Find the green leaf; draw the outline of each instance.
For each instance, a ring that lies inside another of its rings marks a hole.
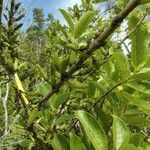
[[[140,4],[150,3],[150,0],[139,0],[140,2]]]
[[[63,58],[60,60],[59,71],[62,73],[64,73],[66,70],[69,64],[70,58],[68,55],[67,57]]]
[[[118,73],[117,77],[122,80],[123,79],[125,79],[130,76],[130,71],[128,67],[127,59],[122,52],[115,52],[113,56],[114,56],[115,60],[116,68],[118,72]]]
[[[88,87],[87,94],[89,98],[90,98],[94,97],[96,91],[96,87],[95,83],[91,81],[88,85]]]
[[[97,4],[98,3],[108,1],[106,0],[95,0],[92,2]]]
[[[108,148],[107,138],[103,129],[99,123],[98,125],[98,122],[94,119],[92,115],[87,112],[81,110],[77,110],[79,111],[76,111],[76,115],[79,120],[81,123],[88,137],[91,141],[93,145],[96,150],[107,150]]]
[[[69,133],[70,139],[70,150],[86,150],[86,149],[80,138],[75,134],[73,133]]]
[[[130,94],[123,92],[122,91],[122,96],[124,96],[124,97],[135,105],[145,113],[149,115],[150,113],[150,101],[146,101],[141,98],[137,96],[133,96]]]
[[[38,108],[36,107],[28,113],[29,117],[27,121],[27,128],[29,128],[33,123],[37,117],[38,113]]]
[[[55,134],[54,137],[53,142],[52,140],[52,145],[54,149],[55,150],[70,150],[69,142],[63,135],[59,134]]]
[[[20,19],[24,18],[25,14],[21,14],[21,15],[17,17],[14,21],[17,21],[15,22],[22,20]]]
[[[92,20],[94,16],[94,12],[92,11],[87,11],[84,15],[83,13],[83,17],[82,15],[81,17],[75,26],[74,33],[74,38],[78,38],[79,37],[85,32]]]
[[[124,144],[128,143],[130,136],[130,132],[128,128],[124,122],[118,117],[114,115],[113,116],[113,120],[114,118],[113,125],[113,139],[114,149],[116,150],[120,150],[120,147]]]
[[[142,146],[143,150],[150,150],[150,143],[143,142]]]
[[[46,95],[49,91],[51,89],[50,85],[45,83],[41,83],[38,87],[37,91],[41,94],[44,95]]]
[[[134,145],[130,144],[125,144],[127,145],[123,145],[120,150],[143,150],[140,148],[136,148]]]
[[[146,128],[144,127],[150,128],[150,120],[144,116],[142,111],[141,111],[135,106],[131,108],[124,112],[124,114],[122,118],[127,124],[141,128]]]
[[[131,34],[130,38],[131,40],[131,58],[133,67],[136,69],[139,67],[141,67],[146,63],[146,59],[148,54],[148,41],[147,43],[148,37],[148,32],[146,28],[145,29],[144,25],[139,25],[141,26],[138,26],[135,32]],[[135,16],[133,16],[129,18],[128,23],[129,30],[131,30],[135,27],[139,20],[140,19]]]
[[[55,125],[61,124],[66,122],[71,119],[71,116],[67,114],[63,114],[55,121]]]
[[[62,93],[55,95],[51,98],[52,100],[51,99],[50,103],[52,107],[52,109],[56,109],[68,99],[70,95],[69,93]]]
[[[59,9],[59,10],[65,19],[69,26],[72,32],[74,31],[74,24],[71,16],[67,11],[63,9]]]
[[[135,147],[141,146],[140,145],[144,139],[144,135],[139,133],[134,133],[133,135],[132,133],[129,143],[133,144]]]
[[[150,77],[149,79],[150,75],[150,68],[143,68],[140,70],[141,71],[137,73],[135,77],[134,75],[134,80],[140,81],[141,80],[145,80],[150,81]]]
[[[38,64],[37,66],[37,70],[39,75],[46,80],[47,80],[47,76],[42,67]]]
[[[138,82],[138,83],[134,81],[135,82],[129,83],[126,84],[126,85],[136,90],[137,91],[141,92],[142,93],[150,95],[150,85],[149,85],[142,83]]]

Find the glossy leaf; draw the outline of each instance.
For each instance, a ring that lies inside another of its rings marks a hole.
[[[114,149],[116,150],[120,150],[121,146],[126,143],[128,143],[130,136],[130,132],[128,128],[124,122],[118,117],[114,115],[113,116],[113,120],[114,118],[113,125],[113,139]]]
[[[91,141],[93,145],[96,150],[107,150],[108,148],[107,138],[103,129],[101,125],[99,124],[98,123],[93,117],[92,115],[84,111],[80,110],[78,111],[76,111],[76,115],[79,120],[81,123],[88,137]]]
[[[80,138],[75,134],[73,133],[69,133],[70,139],[70,150],[86,150],[86,149]]]
[[[55,134],[54,137],[53,141],[52,142],[52,146],[54,149],[55,150],[70,150],[69,142],[63,135],[59,134]]]

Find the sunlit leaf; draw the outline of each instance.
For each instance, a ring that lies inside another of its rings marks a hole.
[[[113,125],[113,139],[114,149],[116,150],[120,150],[120,149],[123,144],[128,143],[130,136],[130,132],[127,126],[123,121],[124,120],[122,120],[118,117],[114,115],[113,116],[113,120],[114,118]]]
[[[94,16],[94,12],[92,11],[87,11],[84,15],[83,13],[83,17],[82,15],[81,17],[75,26],[74,33],[74,37],[77,38],[81,36],[86,30],[91,22]]]
[[[74,32],[74,24],[71,16],[70,13],[63,9],[59,9],[59,10],[67,22],[72,32],[73,30]]]
[[[108,149],[108,145],[106,136],[104,131],[101,125],[99,124],[98,123],[93,117],[92,115],[84,111],[80,110],[78,111],[76,111],[76,115],[79,120],[81,123],[88,137],[91,141],[93,145],[96,150],[106,150]]]
[[[130,38],[131,40],[131,55],[132,63],[134,67],[135,68],[143,66],[146,62],[148,51],[148,41],[147,43],[148,37],[148,32],[146,28],[142,25],[141,25],[139,26],[138,26],[135,32],[131,34]],[[128,24],[129,30],[133,29],[135,27],[139,20],[136,16],[133,16],[129,18]]]
[[[127,59],[124,55],[123,53],[119,52],[115,52],[113,56],[114,56],[115,60],[115,61],[117,72],[118,73],[117,76],[119,79],[125,79],[130,76],[130,71],[128,66]]]

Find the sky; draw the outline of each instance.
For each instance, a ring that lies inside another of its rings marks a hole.
[[[64,22],[63,16],[59,13],[58,8],[62,8],[66,9],[66,8],[74,5],[75,4],[80,4],[81,2],[81,0],[21,0],[23,3],[23,7],[25,8],[26,12],[26,16],[23,21],[24,21],[25,26],[24,24],[24,28],[25,27],[29,26],[32,22],[32,12],[33,8],[42,8],[44,12],[45,15],[49,14],[47,13],[52,13],[55,19],[59,19],[63,24]]]

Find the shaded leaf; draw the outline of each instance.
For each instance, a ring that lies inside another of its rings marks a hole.
[[[86,150],[86,149],[80,138],[75,134],[73,133],[69,133],[70,139],[70,150]]]
[[[140,145],[144,139],[144,135],[143,135],[139,133],[134,133],[133,135],[132,133],[129,143],[130,143],[134,145],[136,147],[140,146]]]
[[[71,116],[67,114],[63,114],[55,121],[55,125],[61,124],[66,122],[71,119]]]
[[[147,85],[143,83],[144,84],[141,83],[133,82],[131,83],[127,83],[126,85],[136,90],[137,91],[142,92],[142,93],[150,95],[150,85]]]
[[[54,137],[53,142],[52,140],[52,145],[54,149],[55,150],[70,150],[69,142],[63,135],[59,134],[55,134]]]
[[[149,115],[150,113],[150,101],[146,101],[141,98],[137,96],[133,96],[130,94],[123,92],[122,91],[122,96],[124,96],[124,97],[135,105],[145,113]]]
[[[88,87],[87,94],[89,98],[90,98],[94,97],[96,91],[96,87],[95,83],[91,81],[88,85]]]
[[[70,96],[70,94],[68,93],[61,93],[57,95],[55,95],[53,96],[51,101],[50,102],[53,109],[56,109],[67,100]]]

